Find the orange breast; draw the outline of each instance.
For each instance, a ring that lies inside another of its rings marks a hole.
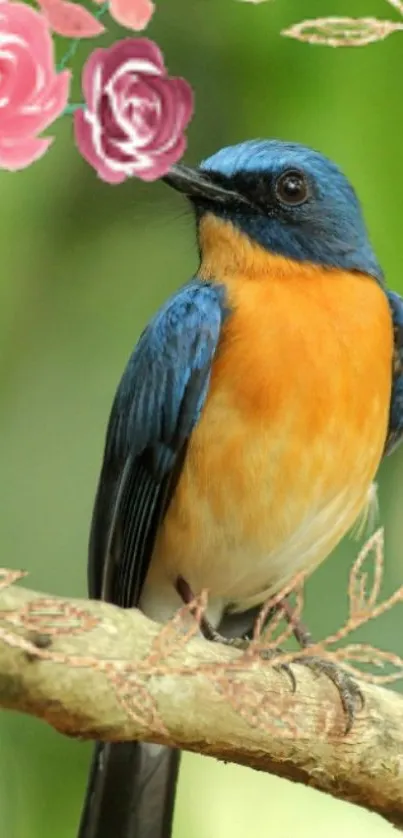
[[[195,592],[207,587],[212,598],[244,608],[263,600],[302,568],[311,569],[328,555],[363,510],[381,457],[386,435],[391,391],[392,339],[391,317],[385,295],[374,280],[363,275],[299,265],[257,250],[252,257],[245,254],[246,245],[243,241],[245,263],[220,270],[232,311],[226,323],[213,369],[209,394],[199,423],[194,432],[178,487],[157,542],[149,579],[185,577]],[[213,272],[213,265],[204,265],[205,276]]]

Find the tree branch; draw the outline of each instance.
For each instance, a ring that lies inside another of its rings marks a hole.
[[[50,598],[19,587],[3,587],[0,591],[0,706],[37,716],[65,735],[112,741],[142,739],[171,745],[263,770],[316,788],[379,813],[396,825],[403,826],[403,698],[393,692],[362,682],[365,704],[348,736],[343,735],[345,720],[335,688],[325,677],[315,678],[304,666],[294,666],[298,689],[293,695],[288,678],[265,662],[250,661],[238,651],[183,634],[175,621],[163,629],[136,610],[126,611],[104,603]]]

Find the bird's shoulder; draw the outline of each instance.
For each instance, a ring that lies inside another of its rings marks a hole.
[[[177,291],[166,301],[144,329],[129,359],[117,390],[112,410],[108,436],[123,454],[135,445],[140,452],[154,440],[170,442],[180,426],[187,435],[193,423],[197,420],[203,401],[210,366],[219,341],[222,325],[227,315],[226,289],[218,283],[194,277]],[[191,407],[192,415],[183,409],[186,404]]]

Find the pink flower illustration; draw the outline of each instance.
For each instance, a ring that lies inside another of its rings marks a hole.
[[[84,68],[82,82],[87,107],[74,113],[75,138],[78,148],[85,159],[95,168],[102,179],[110,183],[117,184],[132,176],[151,181],[163,176],[184,153],[186,142],[183,132],[190,120],[193,109],[193,95],[189,84],[184,79],[168,77],[162,54],[155,43],[147,39],[125,39],[106,49],[97,49],[91,54]]]
[[[105,31],[105,27],[84,7],[76,2],[69,2],[69,0],[37,0],[42,12],[47,19],[50,27],[54,32],[68,38],[77,38],[94,37],[99,35]]]
[[[37,136],[62,113],[68,101],[70,77],[68,70],[58,74],[55,70],[52,39],[46,19],[41,13],[22,3],[3,0],[0,4],[0,167],[10,170],[18,170],[26,167],[44,154],[52,142],[52,138],[41,138]]]
[[[154,11],[154,5],[152,0],[110,0],[109,8],[109,12],[112,18],[122,26],[138,31],[145,29],[150,21]],[[101,4],[104,0],[94,0],[95,3]]]

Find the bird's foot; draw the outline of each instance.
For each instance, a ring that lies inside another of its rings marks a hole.
[[[296,656],[293,662],[307,667],[316,675],[325,674],[333,683],[338,691],[346,719],[345,734],[349,733],[353,725],[355,719],[357,708],[363,709],[364,703],[364,697],[360,688],[352,676],[332,661],[316,655],[308,655],[306,656]],[[315,646],[311,633],[301,621],[295,619],[288,602],[284,601],[279,604],[287,621],[292,625],[293,634],[302,649],[306,649]]]
[[[362,709],[364,705],[364,698],[361,690],[353,677],[332,661],[312,655],[311,656],[296,657],[293,662],[297,664],[306,666],[317,676],[322,674],[327,676],[335,686],[338,691],[346,720],[345,730],[345,734],[349,733],[353,725],[356,715],[357,709]]]
[[[201,627],[203,635],[208,640],[238,649],[243,651],[247,651],[252,641],[251,635],[247,634],[240,637],[226,637],[212,627],[204,616],[201,621]],[[296,679],[293,671],[288,663],[280,664],[274,664],[273,668],[280,673],[287,675],[291,683],[292,692],[295,692],[296,686]],[[265,660],[270,660],[284,653],[280,648],[274,647],[270,649],[263,649],[259,650],[259,656]]]

